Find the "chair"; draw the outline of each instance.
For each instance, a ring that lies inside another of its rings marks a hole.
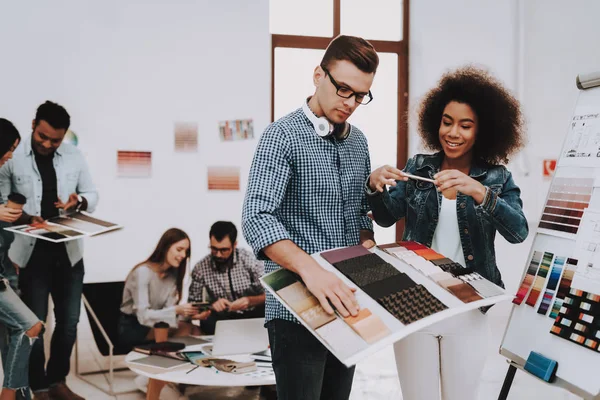
[[[104,356],[109,356],[109,366],[108,370],[103,370],[87,372],[80,372],[79,367],[79,349],[78,342],[76,342],[76,360],[75,362],[76,376],[106,393],[112,396],[137,390],[135,389],[119,392],[115,392],[113,387],[114,377],[114,372],[119,371],[128,370],[128,367],[114,369],[115,356],[127,354],[131,350],[118,345],[118,328],[122,298],[124,286],[124,282],[120,281],[116,282],[94,283],[84,284],[82,298],[92,331],[94,339],[100,353]],[[108,391],[86,377],[89,375],[103,374],[107,372],[109,373],[108,381],[109,387]]]

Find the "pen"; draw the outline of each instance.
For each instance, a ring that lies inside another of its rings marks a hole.
[[[200,367],[200,365],[196,365],[195,367],[190,370],[185,373],[188,374],[196,369]]]
[[[403,172],[403,175],[411,179],[420,180],[427,182],[434,183],[436,182],[432,179],[427,178],[410,174]]]

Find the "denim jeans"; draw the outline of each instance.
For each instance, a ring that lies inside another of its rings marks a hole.
[[[285,320],[275,319],[268,322],[267,324],[277,388],[277,400],[345,400],[349,398],[354,372],[354,367],[348,368],[343,364],[320,343],[303,325]]]
[[[46,369],[43,338],[35,342],[31,351],[29,375],[31,388],[34,392],[47,390],[51,386],[64,381],[69,372],[72,349],[76,339],[77,325],[79,321],[84,272],[83,259],[71,266],[64,244],[57,244],[38,240],[32,255],[26,267],[20,271],[19,280],[23,301],[41,321],[46,321],[48,306],[48,298],[51,294],[54,305],[55,326],[51,341],[50,355]]]
[[[2,363],[4,374],[4,378],[3,387],[17,390],[19,388],[23,398],[30,399],[29,383],[28,377],[30,352],[32,348],[33,344],[36,340],[27,336],[26,332],[40,321],[36,316],[21,300],[12,288],[11,288],[7,279],[0,275],[0,279],[4,282],[6,288],[0,292],[0,349],[2,356]]]

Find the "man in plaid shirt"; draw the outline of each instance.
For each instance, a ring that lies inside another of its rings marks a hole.
[[[264,290],[259,280],[264,271],[263,262],[256,259],[250,251],[237,248],[237,230],[234,224],[228,221],[218,221],[212,225],[209,233],[211,253],[198,262],[193,270],[189,294],[189,303],[196,303],[209,300],[212,304],[212,312],[208,319],[201,321],[201,330],[207,334],[214,334],[215,327],[217,320],[264,317],[264,309],[265,297]],[[208,298],[203,300],[203,289],[205,289]]]
[[[332,248],[362,244],[366,247],[374,246],[372,224],[367,215],[368,205],[364,192],[364,185],[370,173],[370,161],[366,139],[361,130],[345,122],[360,104],[366,104],[372,100],[371,87],[379,60],[371,44],[360,38],[340,35],[330,43],[320,64],[313,72],[315,92],[302,107],[269,125],[260,139],[251,168],[242,217],[245,237],[259,258],[265,260],[265,273],[282,267],[297,273],[325,310],[334,313],[329,301],[342,316],[356,315],[358,308],[353,292],[336,275],[323,269],[309,254]],[[338,360],[279,303],[268,293],[266,304],[266,316],[279,400],[296,399],[348,399],[351,390],[354,368],[347,368]]]

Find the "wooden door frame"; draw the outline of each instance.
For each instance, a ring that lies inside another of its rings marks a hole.
[[[409,12],[410,0],[403,0],[403,31],[402,40],[398,41],[374,40],[367,39],[375,48],[378,52],[398,54],[398,83],[397,136],[397,150],[396,165],[399,169],[404,167],[408,158],[408,93],[409,89],[408,85],[409,73],[408,68],[409,46]],[[271,122],[274,122],[275,82],[275,48],[315,49],[325,50],[329,43],[340,34],[341,24],[341,0],[333,0],[333,37],[323,37],[276,34],[271,34]],[[404,229],[404,219],[396,223],[396,240],[400,240]]]

